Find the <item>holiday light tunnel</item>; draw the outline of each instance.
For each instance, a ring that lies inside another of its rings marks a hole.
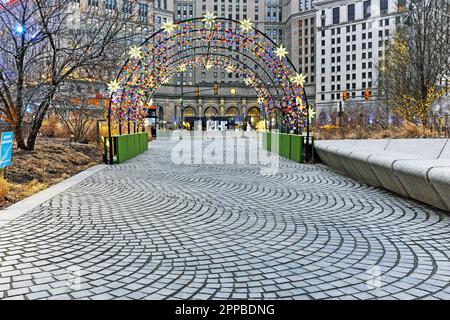
[[[250,20],[239,21],[217,17],[208,12],[203,18],[196,18],[174,23],[165,23],[162,29],[152,35],[140,46],[132,46],[129,51],[129,58],[120,70],[115,80],[111,81],[108,86],[111,97],[108,109],[109,140],[111,144],[111,124],[121,125],[132,122],[136,127],[142,126],[147,114],[147,109],[153,102],[153,97],[158,88],[170,81],[174,74],[187,71],[188,67],[203,67],[208,70],[214,67],[236,75],[243,80],[245,85],[254,88],[261,113],[270,118],[274,111],[282,115],[284,128],[288,131],[296,131],[306,123],[308,127],[313,113],[309,106],[304,88],[306,76],[298,73],[288,57],[286,48],[279,46],[265,34],[255,28]]]

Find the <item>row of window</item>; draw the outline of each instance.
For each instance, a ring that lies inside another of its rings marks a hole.
[[[347,8],[347,22],[352,22],[356,20],[361,18],[366,19],[370,18],[372,15],[372,0],[367,0],[362,3],[363,7],[362,16],[360,17],[356,17],[356,12],[354,3],[347,5],[346,10]],[[336,7],[332,9],[332,24],[338,24],[345,21],[341,17],[341,11],[342,7]],[[388,0],[377,0],[380,10],[380,14],[383,15],[387,14],[389,9]],[[326,11],[322,9],[321,24],[323,27],[326,26]],[[403,8],[406,4],[406,0],[397,0],[397,8]]]
[[[371,61],[369,62],[365,62],[361,63],[361,69],[365,70],[366,69],[372,69],[373,67],[373,62]],[[331,66],[331,73],[337,73],[341,72],[341,65],[333,66],[335,65]],[[352,64],[347,64],[346,67],[346,71],[356,70],[357,68],[356,62]],[[324,66],[322,68],[321,70],[322,74],[326,74],[326,67]],[[323,62],[322,66],[323,65],[325,64]],[[324,60],[321,61],[324,62]]]
[[[389,38],[390,34],[390,29],[385,29],[387,30],[379,30],[378,33],[378,37],[381,38]],[[362,33],[361,36],[361,40],[373,39],[373,35],[372,31],[367,33]],[[353,35],[349,36],[351,35],[346,36],[346,43],[352,42],[356,42],[357,40],[357,36],[358,35],[354,34]],[[341,44],[341,38],[339,37],[337,38],[332,38],[331,40],[331,44],[333,45],[337,44]],[[326,43],[325,39],[322,39],[321,43],[324,48],[326,44]]]
[[[144,23],[148,23],[149,11],[149,5],[146,3],[138,3],[138,16],[139,22]],[[133,2],[130,0],[122,0],[122,12],[127,15],[131,15],[133,12]],[[117,6],[118,2],[117,0],[104,0],[104,8],[107,10],[117,10]],[[88,6],[98,8],[100,5],[101,0],[88,0]],[[70,0],[74,3],[80,4],[80,0]]]
[[[347,34],[352,33],[357,31],[357,24],[353,24],[355,25],[349,25],[345,27],[346,31]],[[387,18],[385,19],[379,20],[379,27],[383,27],[384,26],[388,27],[390,24],[390,20],[391,19]],[[372,29],[373,25],[371,21],[370,23],[364,23],[360,24],[361,26],[361,30],[364,31],[368,29]],[[331,35],[333,36],[342,34],[341,33],[341,28],[343,31],[344,27],[340,28],[340,27],[337,28],[332,28],[331,31]],[[326,38],[326,30],[322,30],[321,33],[322,38]]]
[[[350,85],[347,85],[347,89],[346,89],[348,93],[352,98],[356,98],[358,92],[361,94],[358,96],[362,97],[365,90],[372,88],[372,84],[373,83],[369,82],[366,87],[366,83],[362,83],[362,85],[361,89],[357,89],[355,84],[352,85],[352,88],[350,88]],[[334,100],[340,100],[341,98],[340,86],[339,89],[335,88],[338,93],[331,93],[329,98],[333,101]],[[321,95],[321,99],[322,101],[326,101],[326,94],[322,93]],[[354,90],[355,91],[350,91],[350,90]]]
[[[366,79],[371,80],[373,76],[373,73],[371,72],[362,72],[361,77],[362,75],[362,79]],[[346,79],[347,81],[356,80],[357,76],[357,74],[355,73],[351,74],[347,73],[346,75]],[[341,75],[332,75],[331,78],[331,82],[341,82]],[[322,76],[322,83],[325,83],[325,76]],[[325,91],[325,85],[322,85],[322,91]],[[332,90],[334,90],[334,85],[332,85]],[[339,88],[341,87],[338,84]]]
[[[240,11],[240,7],[239,5],[235,5],[233,11],[233,7],[234,6],[230,5],[228,7],[228,12],[230,12],[234,11],[237,13],[241,12]],[[206,12],[207,11],[207,7],[205,3],[203,6],[202,4],[202,11]],[[218,13],[218,5],[214,5],[213,8],[214,12]],[[245,4],[242,8],[242,9],[245,14],[248,10],[246,5]],[[224,12],[226,11],[226,7],[225,5],[221,5],[221,11]],[[257,6],[253,9],[255,9],[255,12],[259,12],[259,7]]]

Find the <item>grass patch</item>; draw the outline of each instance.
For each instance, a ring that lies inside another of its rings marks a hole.
[[[44,138],[39,140],[34,151],[26,151],[13,149],[13,165],[7,169],[7,175],[6,180],[0,177],[0,208],[3,209],[21,200],[47,188],[101,162],[102,157],[100,149],[96,144],[79,144],[75,143],[69,144],[63,139],[56,139]]]

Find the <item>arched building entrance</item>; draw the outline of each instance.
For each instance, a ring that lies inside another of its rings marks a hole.
[[[258,122],[262,120],[261,116],[261,112],[259,108],[255,107],[250,107],[247,113],[246,122],[250,124],[252,129],[255,129]]]
[[[205,108],[204,115],[206,118],[210,118],[215,117],[219,115],[218,109],[216,107],[212,106],[209,106]]]

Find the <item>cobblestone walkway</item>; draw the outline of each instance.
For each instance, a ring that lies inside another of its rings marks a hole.
[[[275,176],[263,176],[256,165],[176,165],[169,160],[174,142],[153,142],[149,152],[125,164],[107,168],[16,220],[0,228],[0,298],[29,299],[114,299],[209,299],[240,298],[312,299],[327,298],[352,299],[402,299],[433,298],[450,299],[450,217],[425,205],[400,198],[388,192],[359,183],[320,166],[298,164],[281,160],[279,173]]]

